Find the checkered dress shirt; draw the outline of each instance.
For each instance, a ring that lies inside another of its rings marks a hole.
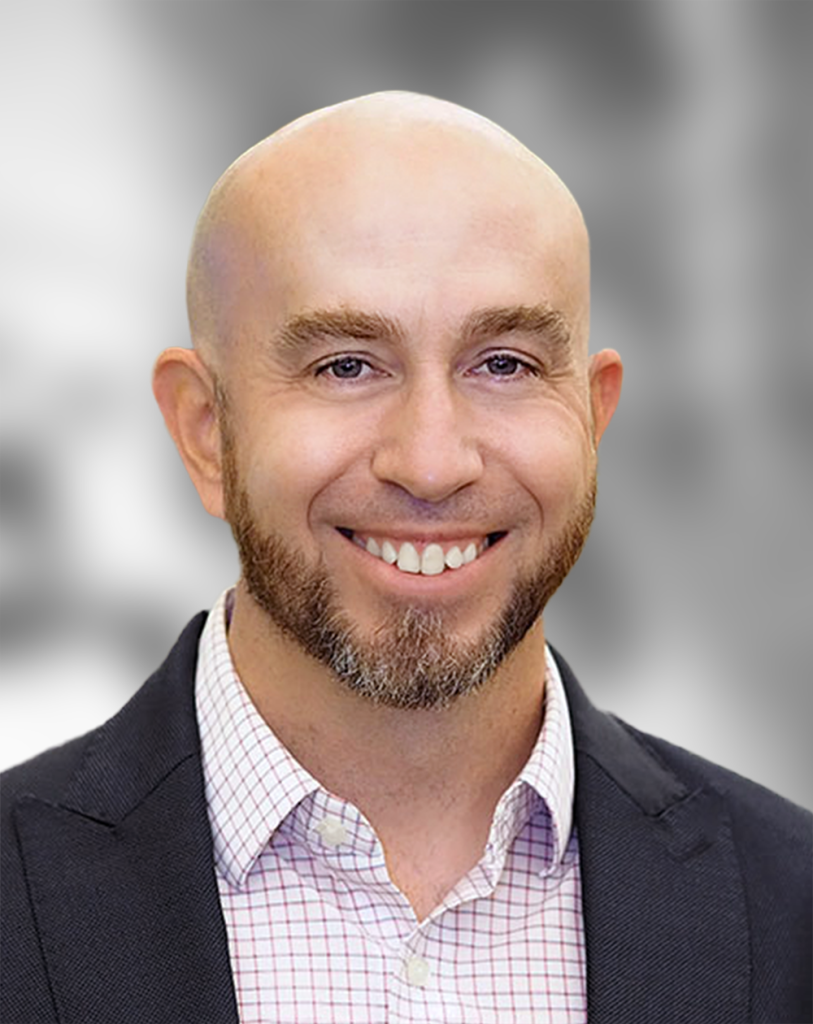
[[[367,821],[354,806],[325,791],[282,745],[254,707],[234,669],[226,636],[230,594],[227,590],[212,610],[201,639],[196,692],[208,810],[212,828],[216,871],[241,1022],[292,1024],[424,1024],[428,1022],[574,1024],[586,1022],[585,961],[578,848],[572,820],[574,761],[567,702],[555,662],[547,651],[545,713],[540,737],[523,771],[498,802],[483,858],[420,924],[405,897],[390,881],[381,844]]]

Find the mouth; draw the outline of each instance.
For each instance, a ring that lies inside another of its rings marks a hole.
[[[504,538],[508,531],[495,531],[484,535],[463,537],[450,541],[435,541],[415,538],[406,541],[382,535],[365,533],[345,527],[337,527],[338,532],[372,556],[379,559],[403,573],[414,575],[437,576],[447,572],[455,572],[475,561]]]

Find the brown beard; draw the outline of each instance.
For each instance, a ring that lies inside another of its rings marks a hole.
[[[324,566],[308,564],[303,554],[277,534],[261,532],[239,473],[233,436],[223,405],[220,414],[225,515],[237,543],[243,578],[249,594],[275,625],[307,653],[328,667],[347,689],[378,704],[401,709],[441,708],[481,687],[527,634],[580,555],[594,516],[596,493],[595,472],[587,492],[559,536],[552,541],[534,571],[517,580],[501,614],[481,637],[467,642],[454,639],[441,612],[410,604],[391,613],[370,639],[361,637],[339,603],[336,591]]]

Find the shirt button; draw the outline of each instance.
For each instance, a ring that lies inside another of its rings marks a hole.
[[[412,956],[406,962],[406,977],[409,984],[420,987],[425,986],[428,980],[430,972],[430,967],[428,962],[424,959],[418,956]]]
[[[323,843],[330,847],[337,847],[348,841],[348,834],[346,829],[337,818],[328,816],[323,819],[316,827],[316,831],[320,836]]]

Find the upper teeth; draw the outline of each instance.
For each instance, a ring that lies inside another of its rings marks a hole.
[[[470,542],[462,551],[459,545],[454,545],[445,552],[439,543],[429,543],[420,554],[414,544],[405,541],[398,547],[389,540],[383,540],[381,545],[371,536],[366,542],[356,537],[356,541],[372,555],[380,558],[390,565],[394,565],[401,571],[414,574],[433,575],[441,574],[445,568],[456,569],[475,560],[484,546],[480,548],[474,542]]]

